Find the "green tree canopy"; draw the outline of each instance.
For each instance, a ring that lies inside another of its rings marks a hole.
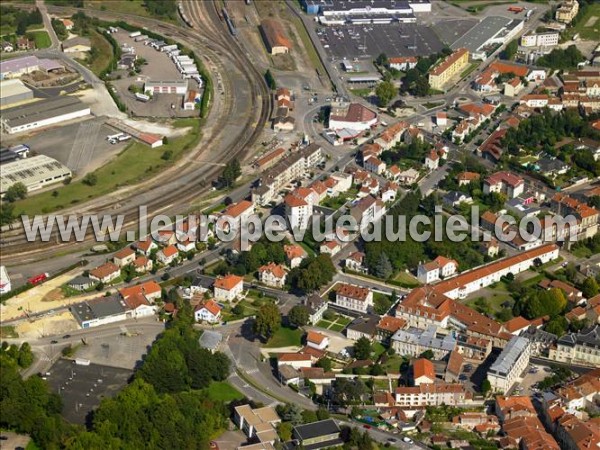
[[[281,315],[277,306],[272,303],[266,303],[261,306],[256,316],[254,323],[254,331],[258,334],[268,339],[275,333],[278,331],[281,325]]]

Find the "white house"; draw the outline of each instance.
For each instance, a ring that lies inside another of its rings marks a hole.
[[[121,275],[120,268],[111,262],[108,262],[94,269],[89,272],[89,278],[103,283],[108,283],[116,279]]]
[[[508,171],[500,171],[502,172],[497,172],[489,176],[484,180],[483,189],[484,194],[488,194],[494,192],[506,194],[508,199],[516,198],[524,192],[525,186],[524,179]]]
[[[141,293],[137,293],[124,298],[123,300],[128,309],[127,316],[133,318],[138,318],[151,316],[155,314],[157,308],[155,305],[151,305],[145,296]]]
[[[380,192],[381,199],[383,202],[387,202],[395,200],[399,187],[396,183],[390,182],[384,186]]]
[[[364,264],[365,254],[357,251],[350,254],[345,260],[345,267],[350,270],[358,272],[366,272],[367,270]]]
[[[218,323],[221,319],[221,308],[214,300],[210,299],[201,303],[195,308],[194,313],[194,317],[196,322]]]
[[[439,166],[439,156],[435,150],[431,150],[431,151],[425,158],[425,167],[429,169],[430,170],[436,170]]]
[[[309,224],[310,218],[313,213],[313,206],[318,200],[318,195],[311,188],[299,187],[284,197],[285,212],[292,229],[301,229],[306,228]]]
[[[389,67],[401,71],[406,71],[415,68],[418,62],[417,56],[407,56],[405,57],[393,57],[388,59]]]
[[[186,238],[178,241],[176,245],[177,249],[181,252],[186,253],[191,252],[196,250],[196,243],[192,238],[188,237]]]
[[[455,260],[443,257],[444,256],[439,256],[430,262],[423,264],[419,264],[417,271],[417,277],[420,282],[426,284],[454,275],[458,269],[458,264]]]
[[[156,255],[158,261],[165,265],[170,264],[178,258],[179,253],[178,248],[173,245],[170,245],[158,251]]]
[[[435,367],[432,362],[425,358],[421,358],[414,361],[413,365],[412,378],[413,383],[415,386],[419,386],[422,384],[429,384],[434,383],[436,378],[435,373]]]
[[[370,156],[364,161],[364,165],[365,169],[371,172],[375,173],[379,175],[383,173],[386,169],[386,164],[374,156]]]
[[[255,206],[253,202],[246,200],[241,201],[230,205],[222,212],[221,216],[217,221],[217,227],[227,232],[230,230],[241,230],[241,223],[246,220],[255,213]]]
[[[133,244],[134,249],[139,253],[140,253],[145,256],[150,256],[150,255],[153,250],[158,248],[158,246],[154,241],[150,239],[148,239],[144,240],[138,241]]]
[[[308,331],[306,339],[307,346],[320,350],[324,350],[328,347],[329,343],[329,338],[325,335],[321,333],[314,331]]]
[[[319,252],[322,254],[328,254],[332,256],[333,256],[338,253],[341,249],[341,247],[340,243],[336,240],[332,240],[330,241],[326,241],[321,244],[319,248]]]
[[[268,264],[260,267],[258,271],[260,281],[268,286],[279,288],[282,288],[285,284],[287,273],[284,266],[272,262]]]
[[[312,359],[311,355],[307,354],[293,353],[282,353],[278,355],[278,367],[286,364],[291,366],[296,369],[304,368],[308,368],[312,366]]]
[[[498,357],[489,369],[487,374],[487,378],[490,383],[493,391],[507,393],[515,382],[517,382],[520,376],[528,367],[531,354],[531,344],[528,339],[516,336],[511,339]]]
[[[215,280],[214,287],[214,298],[218,301],[232,301],[241,295],[243,291],[243,277],[231,274],[229,274],[223,277],[219,277]]]
[[[369,307],[373,305],[373,292],[368,288],[342,283],[336,290],[336,298],[335,302],[339,307],[359,312],[366,313]]]
[[[135,251],[130,248],[131,247],[126,247],[115,253],[113,257],[113,260],[116,265],[120,267],[123,267],[130,264],[134,262],[136,255]]]

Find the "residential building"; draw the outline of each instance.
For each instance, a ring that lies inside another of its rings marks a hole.
[[[92,280],[88,277],[84,276],[78,276],[68,281],[67,286],[78,291],[84,291],[92,288],[96,285],[96,281]],[[6,289],[6,284],[4,281],[4,274],[6,274],[4,266],[0,266],[0,277],[2,277],[0,283],[0,294],[6,293],[10,291],[10,280],[8,283],[8,289]]]
[[[125,247],[119,251],[114,254],[113,259],[114,263],[119,267],[123,267],[130,264],[134,262],[136,255],[135,251],[129,247]]]
[[[510,97],[514,97],[518,95],[522,90],[524,86],[520,78],[516,77],[504,83],[504,95]]]
[[[458,206],[463,203],[471,204],[473,202],[473,198],[469,195],[462,192],[456,191],[451,191],[442,196],[442,201],[445,205],[453,208]]]
[[[274,408],[269,406],[254,409],[249,405],[241,405],[234,408],[234,422],[243,433],[250,439],[256,438],[260,443],[269,442],[273,443],[277,438],[275,428],[281,421]]]
[[[514,383],[518,380],[520,376],[528,367],[531,353],[531,343],[525,338],[514,336],[508,343],[496,360],[492,365],[488,371],[487,376],[493,390],[501,392],[508,392]]]
[[[310,145],[283,158],[272,167],[263,173],[259,181],[259,187],[252,192],[252,201],[258,205],[263,206],[270,202],[274,199],[278,192],[291,182],[301,178],[309,172],[323,160],[323,153],[321,147],[316,144],[310,144]]]
[[[597,324],[577,333],[572,333],[561,337],[557,342],[555,348],[550,348],[549,354],[549,358],[556,361],[577,364],[596,366],[600,365],[600,325]]]
[[[425,358],[421,358],[413,361],[412,374],[412,382],[414,386],[418,386],[422,384],[430,384],[436,381],[435,367],[431,361]]]
[[[403,171],[398,174],[397,181],[405,185],[410,185],[414,183],[418,180],[419,174],[420,173],[416,170],[411,168],[410,169]]]
[[[425,167],[431,171],[436,170],[439,166],[440,157],[439,156],[435,150],[431,150],[427,155],[425,158]]]
[[[205,322],[213,324],[220,322],[221,318],[221,308],[214,300],[210,299],[199,303],[194,310],[194,317],[196,322]]]
[[[151,255],[152,250],[159,248],[158,247],[158,246],[153,240],[149,239],[144,239],[146,240],[141,240],[136,242],[133,244],[133,248],[138,252],[147,257]]]
[[[272,262],[268,264],[263,266],[258,269],[259,279],[262,283],[268,286],[279,288],[283,288],[285,284],[287,273],[285,267],[281,265]]]
[[[472,182],[476,181],[480,179],[480,174],[475,172],[462,172],[458,174],[457,175],[456,179],[459,187],[460,186],[468,185]]]
[[[282,365],[289,365],[296,369],[304,368],[308,368],[312,367],[312,357],[310,354],[294,353],[280,353],[277,358],[278,360],[278,367]]]
[[[556,11],[555,16],[556,20],[561,23],[570,24],[577,14],[579,10],[579,4],[577,0],[565,0]]]
[[[284,251],[286,255],[286,260],[290,268],[294,268],[299,266],[302,262],[308,255],[304,249],[298,244],[292,244],[288,245],[284,245]]]
[[[243,277],[231,274],[217,278],[214,283],[214,298],[218,301],[232,301],[237,298],[240,297],[243,291]]]
[[[162,295],[162,291],[161,287],[157,282],[153,281],[148,281],[143,283],[119,289],[119,292],[122,298],[126,299],[130,296],[135,295],[142,295],[150,301],[156,300],[160,299]]]
[[[431,325],[425,330],[413,328],[398,330],[391,338],[391,344],[397,354],[416,357],[420,356],[423,352],[430,350],[433,352],[435,360],[441,360],[448,356],[456,347],[457,341],[454,333],[443,333],[435,325]]]
[[[377,335],[376,337],[377,341],[387,344],[389,344],[391,337],[399,330],[404,329],[407,325],[406,321],[401,318],[386,315],[382,317],[377,325]]]
[[[305,188],[299,188],[285,196],[284,200],[285,212],[287,219],[292,230],[299,229],[305,229],[309,226],[313,211],[314,194],[311,189]],[[303,196],[296,192],[300,189],[310,191],[309,196]]]
[[[413,56],[405,56],[403,57],[393,57],[388,59],[389,64],[390,68],[401,71],[405,72],[416,67],[418,61],[417,57]]]
[[[346,327],[345,332],[347,338],[355,341],[363,337],[368,339],[371,341],[375,340],[378,330],[378,325],[380,321],[380,317],[374,314],[366,313],[366,314],[355,319],[349,324]]]
[[[177,260],[179,256],[179,251],[175,245],[170,245],[158,251],[156,255],[158,261],[164,265],[168,265]]]
[[[361,230],[366,228],[371,224],[381,219],[386,210],[385,204],[379,199],[377,199],[371,195],[367,195],[356,203],[351,209],[350,213],[357,223]]]
[[[367,269],[364,265],[366,254],[357,251],[350,254],[344,261],[345,268],[357,272],[366,273]]]
[[[317,294],[312,294],[304,300],[304,304],[307,308],[309,312],[309,324],[315,325],[323,318],[323,314],[327,309],[328,303],[322,298]]]
[[[320,350],[324,350],[328,347],[329,343],[329,338],[325,335],[321,333],[314,331],[308,331],[306,338],[306,342],[307,346]]]
[[[421,283],[426,284],[432,283],[441,279],[449,277],[457,273],[458,269],[458,263],[454,260],[442,256],[438,256],[431,262],[419,265],[417,269],[417,278]]]
[[[484,181],[483,188],[484,194],[488,194],[493,192],[505,194],[508,199],[516,198],[523,193],[525,184],[522,178],[510,172],[503,171],[501,172],[497,172],[487,177]]]
[[[241,230],[242,224],[247,222],[250,217],[255,213],[255,204],[251,201],[243,200],[237,203],[233,203],[224,210],[217,221],[217,227],[218,227],[226,232]]]
[[[408,122],[401,121],[391,125],[387,128],[375,139],[374,143],[378,145],[383,151],[390,150],[400,143],[403,135],[409,126]]]
[[[293,429],[292,437],[298,441],[301,448],[313,450],[317,450],[325,448],[332,448],[340,446],[344,443],[340,437],[340,429],[336,422],[332,419],[323,420],[303,425],[296,425]]]
[[[456,50],[439,64],[429,71],[429,82],[432,89],[443,90],[446,84],[453,78],[465,69],[469,62],[469,52],[466,48],[461,48]]]
[[[373,292],[368,288],[343,283],[338,286],[336,290],[336,297],[335,304],[339,307],[358,312],[366,313],[369,307],[373,306]]]
[[[120,268],[111,262],[108,262],[90,271],[89,274],[90,279],[95,280],[104,284],[109,283],[118,278],[121,274]]]
[[[153,316],[156,312],[158,306],[151,305],[146,297],[142,294],[136,294],[123,299],[123,301],[127,309],[126,316],[129,318],[139,318]]]
[[[386,164],[374,156],[369,156],[364,162],[364,166],[367,171],[372,172],[379,175],[383,173],[386,169]]]
[[[578,239],[583,239],[593,237],[598,231],[598,224],[600,213],[597,209],[589,206],[572,197],[570,197],[566,194],[558,192],[551,198],[551,210],[560,216],[565,217],[572,215],[576,218],[579,223],[579,234]]]
[[[394,390],[396,405],[403,408],[420,408],[430,406],[442,406],[440,405],[453,406],[464,405],[471,397],[462,384],[451,384],[443,382],[437,383],[425,383],[418,386],[410,387],[398,387]]]
[[[464,356],[456,350],[450,352],[444,374],[444,381],[448,383],[454,383],[459,382],[462,371],[463,366],[465,361]]]

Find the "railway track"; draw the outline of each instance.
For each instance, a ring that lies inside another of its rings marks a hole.
[[[234,38],[230,36],[216,13],[218,6],[213,2],[199,2],[192,1],[184,3],[189,18],[199,25],[192,31],[151,19],[130,15],[83,9],[86,14],[108,20],[126,20],[137,25],[157,27],[159,32],[178,41],[192,49],[199,55],[204,55],[216,64],[225,58],[241,73],[248,83],[251,111],[235,140],[235,144],[225,151],[212,156],[216,162],[223,163],[235,158],[243,159],[258,139],[271,112],[272,107],[269,94],[261,75],[252,65]],[[173,170],[180,179],[188,178],[200,180],[191,186],[187,185],[185,191],[174,190],[171,195],[153,196],[151,185],[171,175],[168,170],[159,176],[143,183],[139,190],[125,198],[117,196],[90,211],[85,210],[85,205],[79,206],[78,210],[97,214],[117,211],[125,216],[123,231],[135,228],[139,219],[137,215],[140,202],[134,200],[134,196],[150,198],[144,202],[151,214],[174,214],[188,211],[189,205],[201,195],[207,192],[210,186],[207,182],[217,177],[221,170],[219,165],[204,164],[199,168],[189,163],[185,168]],[[95,242],[91,233],[81,242],[72,242],[57,244],[57,235],[48,242],[27,242],[23,230],[3,234],[1,247],[4,264],[19,263],[26,258],[46,259],[58,251],[62,253],[81,250]],[[233,87],[225,72],[222,80],[229,80],[219,118],[212,127],[213,131],[208,138],[201,141],[189,158],[192,162],[199,159],[206,160],[206,150],[217,144],[226,130],[227,123],[234,113],[237,99],[232,95]],[[76,12],[75,8],[51,7],[53,11],[63,13]],[[130,203],[130,207],[120,207],[124,203]]]

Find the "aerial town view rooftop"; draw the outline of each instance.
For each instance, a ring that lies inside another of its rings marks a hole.
[[[0,11],[0,449],[100,449],[311,450],[443,449],[600,450],[600,1],[589,0],[1,0]]]

